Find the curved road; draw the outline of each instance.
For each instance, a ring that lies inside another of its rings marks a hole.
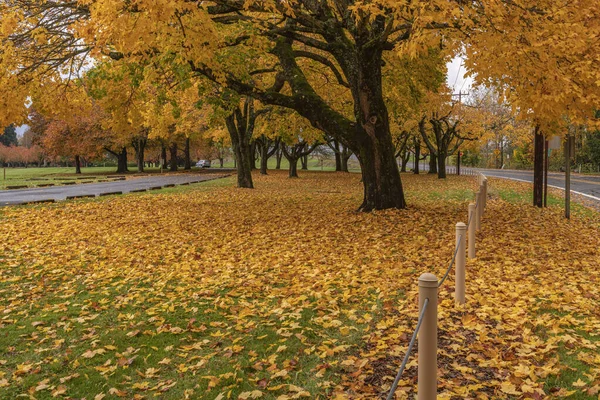
[[[596,175],[586,175],[571,173],[571,192],[582,195],[595,201],[600,202],[600,176]],[[529,182],[533,182],[533,171],[525,170],[510,170],[488,169],[465,167],[461,167],[462,174],[471,174],[479,172],[483,173],[488,176],[515,180]],[[565,173],[549,172],[548,177],[548,185],[565,190]],[[447,166],[447,173],[452,174],[456,173],[456,166]],[[420,166],[421,171],[428,171],[428,165],[421,163]]]
[[[600,201],[600,176],[575,174],[571,173],[571,192],[584,195],[585,196]],[[487,176],[503,178],[529,182],[533,182],[533,171],[511,170],[483,169],[476,169]],[[563,189],[565,188],[565,174],[561,173],[549,172],[548,177],[548,185]]]
[[[184,185],[217,179],[229,176],[229,174],[216,174],[189,174],[154,176],[128,179],[128,180],[99,183],[83,184],[64,186],[57,186],[45,188],[37,188],[0,191],[0,206],[15,205],[39,202],[49,202],[60,201],[74,198],[93,197],[115,194],[119,194],[158,189],[179,185]]]

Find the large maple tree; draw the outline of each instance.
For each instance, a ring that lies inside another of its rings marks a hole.
[[[171,1],[141,0],[137,1],[111,0],[52,1],[16,0],[0,4],[2,19],[2,63],[4,67],[0,81],[9,91],[36,82],[44,75],[65,77],[92,59],[109,58],[134,62],[169,63],[188,68],[190,72],[264,104],[280,106],[295,110],[315,127],[341,142],[356,154],[361,164],[364,189],[363,210],[405,207],[404,195],[396,161],[382,79],[385,51],[396,50],[413,54],[436,43],[446,48],[464,42],[473,61],[471,67],[484,78],[516,76],[524,89],[531,77],[542,77],[553,69],[509,68],[497,54],[514,55],[520,63],[539,47],[546,51],[539,61],[551,66],[557,65],[565,78],[557,79],[573,90],[595,85],[593,68],[585,63],[595,62],[589,51],[590,39],[580,39],[597,31],[597,18],[593,18],[593,0],[580,0],[576,2],[528,1],[517,3],[511,0],[474,2],[450,1],[271,1],[220,0],[209,2],[179,0]],[[351,100],[351,114],[339,109],[317,84],[310,71],[315,62],[325,68],[332,84],[346,89]],[[10,104],[4,104],[5,114],[15,118],[15,104],[25,101],[26,95],[13,95]],[[558,21],[561,27],[573,26],[572,34],[552,34]],[[562,63],[560,54],[569,44],[576,51]],[[583,67],[586,73],[583,82],[576,80]],[[492,55],[485,55],[491,47],[503,51]],[[560,105],[573,103],[567,95]],[[547,111],[548,105],[536,109]]]

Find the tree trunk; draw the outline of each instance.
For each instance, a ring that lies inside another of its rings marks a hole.
[[[346,154],[342,153],[341,158],[341,172],[349,172],[348,167],[348,161],[352,154],[353,153],[349,152],[348,151],[349,155],[344,155]]]
[[[534,160],[533,205],[539,207],[543,207],[543,198],[544,154],[544,136],[540,130],[539,126],[535,126],[534,143]]]
[[[383,63],[382,54],[382,49],[376,46],[358,47],[357,62],[357,78],[353,85],[352,92],[355,106],[356,130],[354,143],[348,143],[356,148],[351,148],[357,156],[361,165],[364,190],[364,198],[359,210],[366,211],[393,208],[404,209],[406,205],[399,171],[395,156],[395,150],[390,133],[389,118],[383,95],[381,67]]]
[[[128,172],[127,159],[127,148],[123,147],[121,151],[117,156],[117,173],[123,173]]]
[[[249,151],[251,156],[251,170],[255,170],[256,168],[256,159],[257,161],[256,154],[256,141],[253,141],[251,142]]]
[[[414,164],[413,173],[418,175],[420,172],[420,143],[417,141],[415,141]]]
[[[308,170],[308,155],[307,155],[300,157],[302,168],[301,166],[302,170]]]
[[[185,159],[184,160],[184,170],[191,170],[191,165],[190,146],[190,138],[186,137],[185,143],[184,154]]]
[[[297,168],[298,158],[290,158],[289,160],[288,158],[289,164],[289,178],[298,178]]]
[[[161,169],[166,169],[167,159],[166,145],[162,145],[161,148],[161,158],[160,162],[161,166]]]
[[[440,150],[438,150],[437,165],[438,163],[438,179],[445,179],[446,177],[446,160],[447,156],[445,152],[440,152]]]
[[[401,168],[400,172],[407,172],[406,170],[408,162],[409,162],[409,157],[401,157]]]
[[[178,148],[177,143],[173,143],[170,149],[170,171],[175,173],[178,169],[177,160],[177,152]]]
[[[144,160],[145,156],[145,148],[147,143],[147,139],[143,138],[140,138],[135,140],[134,144],[134,148],[136,152],[137,171],[141,173],[145,172],[144,171],[145,164]]]
[[[76,174],[81,174],[81,162],[80,157],[81,156],[77,155],[75,157]]]
[[[220,168],[223,168],[224,166],[224,158],[220,157],[222,158],[219,158]]]
[[[430,152],[429,157],[429,169],[428,173],[431,174],[436,174],[438,173],[437,168],[437,159],[436,155]]]
[[[260,174],[263,175],[267,175],[267,168],[268,158],[269,148],[267,140],[265,138],[265,140],[260,148],[260,154],[261,152],[260,159],[261,159],[260,164]]]
[[[333,141],[334,146],[335,164],[336,168],[335,171],[338,172],[344,171],[342,169],[342,157],[340,153],[339,146],[339,142],[337,141]]]
[[[276,153],[276,169],[279,170],[281,169],[281,162],[283,157],[283,153],[281,149],[278,149]]]
[[[237,182],[238,188],[254,188],[252,177],[252,167],[254,163],[254,156],[250,142],[253,132],[255,117],[252,100],[247,97],[243,110],[237,109],[226,118],[226,125],[230,136],[236,162],[237,172]]]

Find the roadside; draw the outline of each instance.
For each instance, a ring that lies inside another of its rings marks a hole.
[[[41,168],[35,167],[33,168],[5,168],[0,171],[0,189],[10,190],[40,187],[47,187],[96,183],[102,183],[119,180],[133,179],[143,177],[173,175],[196,173],[208,174],[213,173],[229,173],[233,169],[223,168],[199,168],[193,167],[192,170],[180,170],[173,172],[156,168],[147,168],[144,173],[134,172],[120,173],[116,173],[114,167],[96,167],[82,168],[82,174],[75,174],[73,168],[69,167],[53,167]]]
[[[135,192],[143,192],[149,190],[156,190],[179,185],[185,185],[223,178],[230,174],[216,173],[211,174],[191,174],[193,173],[142,177],[133,179],[115,180],[108,182],[92,183],[84,185],[73,185],[23,189],[0,191],[0,206],[16,205],[32,203],[39,203],[60,201],[72,199],[97,197],[111,195],[116,195]]]

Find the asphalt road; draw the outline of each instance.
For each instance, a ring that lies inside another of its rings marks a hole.
[[[6,190],[0,191],[0,206],[15,205],[46,201],[50,202],[55,201],[60,201],[75,197],[93,197],[112,194],[119,194],[128,193],[134,191],[142,191],[152,189],[159,189],[167,185],[178,185],[194,183],[222,178],[229,175],[225,174],[207,174],[203,175],[195,174],[181,174],[176,175],[152,176],[104,183],[82,184],[66,186],[57,186],[45,188],[34,188],[28,189]]]
[[[571,191],[588,196],[594,197],[598,200],[600,200],[600,176],[591,176],[571,173]],[[479,171],[490,177],[497,177],[524,181],[533,182],[533,171],[510,170],[480,169]],[[557,187],[563,189],[565,188],[565,173],[556,173],[550,172],[548,175],[548,185]]]
[[[582,195],[600,202],[600,176],[584,175],[573,173],[571,175],[571,192]],[[467,167],[460,167],[463,174],[475,173],[480,172],[488,176],[529,182],[533,182],[533,171],[517,170],[484,169]],[[564,189],[565,187],[565,173],[550,172],[548,176],[548,185]],[[447,173],[452,174],[456,172],[455,166],[447,166]],[[428,165],[421,163],[420,167],[422,171],[428,171]]]

